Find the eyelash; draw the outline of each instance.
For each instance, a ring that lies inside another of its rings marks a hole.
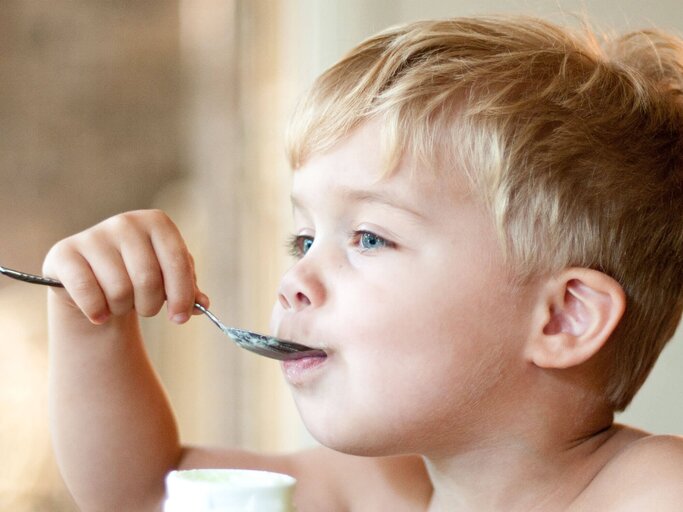
[[[303,244],[309,241],[313,244],[314,237],[307,235],[295,235],[290,236],[287,242],[287,246],[289,254],[294,257],[299,259],[306,255],[307,250],[304,251]],[[365,235],[373,236],[376,239],[381,240],[384,244],[381,248],[395,248],[396,244],[372,232],[364,230],[357,230],[349,233],[349,238],[355,247],[359,244]],[[360,248],[359,252],[367,252],[373,250],[369,248]]]
[[[298,259],[302,258],[305,254],[303,247],[303,243],[308,240],[313,241],[313,237],[305,235],[298,235],[294,234],[289,237],[286,244],[289,254],[293,257]]]

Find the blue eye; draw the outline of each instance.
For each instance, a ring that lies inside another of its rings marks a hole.
[[[386,239],[371,232],[365,231],[355,231],[350,234],[351,239],[351,243],[358,251],[363,252],[395,247],[394,243]],[[314,242],[314,237],[307,235],[294,235],[289,238],[287,245],[289,254],[296,258],[303,258],[311,248]]]
[[[297,258],[302,258],[306,254],[313,244],[314,238],[310,236],[302,235],[293,235],[289,240],[287,245],[289,250],[290,255]]]
[[[364,231],[360,231],[355,233],[356,242],[362,251],[379,249],[392,246],[390,242],[381,237],[370,232]]]
[[[309,237],[302,237],[301,244],[301,253],[306,254],[311,247],[313,243],[313,239]]]

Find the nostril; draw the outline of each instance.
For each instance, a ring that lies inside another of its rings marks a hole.
[[[291,307],[285,296],[282,294],[278,294],[278,299],[280,303],[284,309],[290,309]]]
[[[299,304],[307,306],[311,304],[310,300],[309,299],[304,293],[300,292],[299,291],[296,295],[296,300]]]

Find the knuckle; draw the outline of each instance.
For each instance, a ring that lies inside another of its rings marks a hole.
[[[117,215],[107,220],[111,229],[117,232],[123,232],[131,230],[146,231],[150,230],[156,226],[164,228],[174,228],[175,225],[170,218],[164,211],[157,209],[150,209],[146,210],[137,210],[125,212]]]
[[[103,224],[106,228],[111,230],[114,232],[123,232],[134,228],[137,224],[135,217],[132,212],[125,212],[106,219]]]
[[[53,266],[57,266],[63,263],[64,261],[69,259],[73,251],[71,244],[71,239],[65,239],[58,242],[51,247],[44,258],[43,267],[43,271]]]
[[[134,273],[131,277],[134,287],[147,291],[153,291],[162,288],[162,280],[159,272],[151,269],[145,269]]]
[[[107,286],[105,293],[109,302],[113,304],[124,304],[131,301],[133,292],[131,283],[126,279],[119,278],[111,281]]]
[[[163,210],[156,208],[152,208],[154,209],[150,209],[143,211],[151,217],[157,219],[170,220],[167,214]]]
[[[141,210],[135,213],[141,217],[147,220],[151,223],[165,226],[174,225],[170,218],[163,210],[157,209],[149,209],[147,210]]]
[[[46,258],[53,257],[57,257],[64,252],[65,248],[68,244],[68,239],[63,239],[54,244],[49,250],[47,254]]]

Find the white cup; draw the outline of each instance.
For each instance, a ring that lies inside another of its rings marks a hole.
[[[166,478],[166,499],[163,512],[294,512],[293,493],[296,480],[288,475],[264,471],[229,469],[198,469],[194,470],[171,471]]]

